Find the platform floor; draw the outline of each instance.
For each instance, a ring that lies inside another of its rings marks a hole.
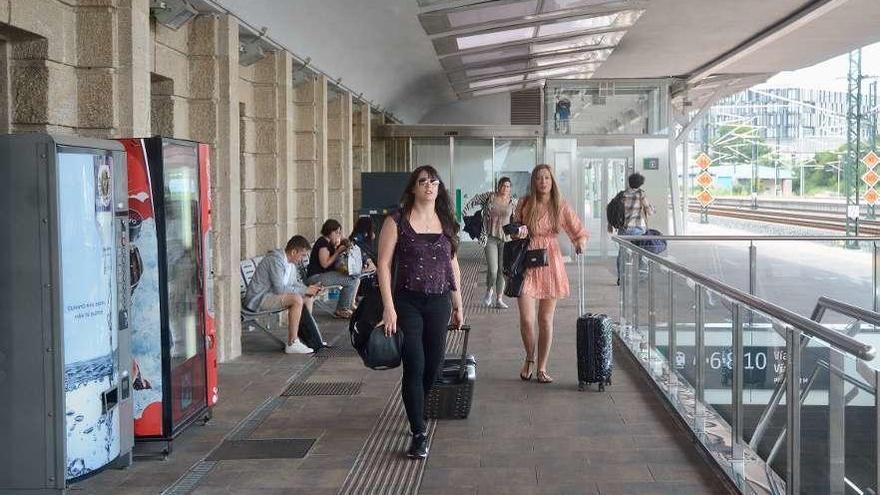
[[[679,428],[631,360],[618,353],[613,385],[605,392],[577,392],[574,349],[577,306],[574,298],[560,302],[549,370],[557,381],[549,385],[521,381],[517,374],[523,358],[516,307],[503,311],[478,307],[483,288],[482,259],[472,247],[463,253],[466,318],[473,328],[471,349],[478,359],[478,376],[473,409],[468,419],[432,422],[431,454],[426,462],[408,460],[402,455],[408,439],[399,399],[400,371],[369,371],[349,351],[344,322],[320,317],[325,336],[341,343],[337,357],[284,356],[267,337],[256,332],[243,335],[245,355],[220,367],[221,400],[209,422],[195,424],[175,440],[173,453],[165,460],[138,460],[127,470],[108,470],[73,486],[72,493],[105,494],[335,494],[339,493],[500,494],[715,494],[727,491],[687,433]],[[223,440],[256,440],[261,439],[315,439],[304,458],[211,460]],[[589,266],[589,309],[617,315],[617,295],[612,262]],[[289,383],[360,382],[360,392],[351,396],[280,397]],[[574,282],[573,264],[568,272]]]

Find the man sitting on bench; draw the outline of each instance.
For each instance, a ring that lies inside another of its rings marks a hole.
[[[309,255],[311,247],[307,239],[300,235],[295,235],[288,241],[284,250],[278,249],[271,251],[261,260],[247,289],[243,302],[248,310],[258,312],[288,310],[288,334],[285,350],[286,354],[303,354],[318,350],[327,345],[322,338],[316,322],[309,312],[305,304],[306,299],[315,296],[322,289],[320,285],[307,286],[302,282],[296,265]],[[297,333],[305,342],[299,341]]]

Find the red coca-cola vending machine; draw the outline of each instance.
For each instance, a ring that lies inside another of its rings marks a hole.
[[[165,442],[165,454],[170,453],[172,439],[195,420],[210,418],[211,409],[218,401],[217,369],[213,303],[211,216],[209,172],[210,166],[209,148],[206,144],[160,137],[120,140],[129,156],[128,169],[132,291],[131,309],[134,415],[135,439],[139,442]]]

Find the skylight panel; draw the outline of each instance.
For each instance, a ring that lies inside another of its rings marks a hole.
[[[587,65],[582,65],[535,71],[528,74],[528,79],[538,79],[551,78],[571,73],[582,72],[587,72],[591,73],[595,71],[595,66],[591,64],[585,64]]]
[[[514,82],[523,81],[525,76],[523,75],[517,75],[513,76],[509,76],[496,78],[473,82],[468,85],[469,89],[474,89],[505,84]]]
[[[598,50],[596,51],[592,51],[553,56],[537,57],[539,58],[534,59],[534,65],[538,67],[568,63],[585,62],[597,62],[604,61],[612,50]]]
[[[480,53],[461,55],[461,63],[464,65],[470,65],[493,61],[493,60],[508,59],[516,57],[523,57],[529,55],[529,50],[528,46],[516,46]]]
[[[456,28],[511,19],[516,19],[535,14],[537,7],[537,0],[530,0],[521,2],[509,4],[496,5],[492,4],[484,7],[458,11],[454,11],[447,14],[448,23],[452,28]]]
[[[543,11],[545,13],[561,10],[589,7],[610,3],[614,3],[607,0],[545,0]]]
[[[533,37],[535,32],[535,27],[531,27],[520,28],[466,36],[461,36],[456,39],[459,50],[463,50],[488,46],[510,42],[526,40]]]
[[[552,23],[541,25],[538,32],[538,36],[540,37],[571,33],[579,31],[586,31],[607,28],[613,26],[619,14],[615,14],[593,17],[582,19]]]
[[[560,41],[551,42],[535,43],[531,45],[531,53],[536,54],[567,50],[603,46],[612,46],[616,45],[625,33],[624,31],[615,32],[589,35]]]

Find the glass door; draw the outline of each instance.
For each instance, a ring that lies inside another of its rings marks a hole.
[[[170,339],[171,397],[172,430],[206,406],[206,375],[204,330],[199,311],[199,284],[200,230],[199,223],[200,215],[197,147],[188,144],[184,145],[166,141],[163,145],[163,186],[168,294],[168,324]]]
[[[587,251],[589,255],[606,257],[617,253],[616,245],[611,242],[607,227],[606,205],[619,191],[625,188],[626,178],[633,168],[633,146],[597,146],[583,145],[579,144],[577,150],[577,166],[580,176],[576,203],[583,220],[591,235]]]

